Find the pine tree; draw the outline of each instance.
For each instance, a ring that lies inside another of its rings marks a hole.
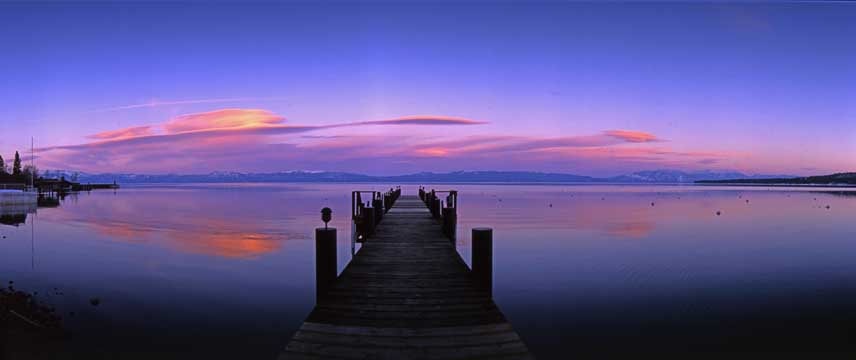
[[[0,155],[0,174],[6,174],[7,172],[6,165],[2,155]]]
[[[14,160],[13,165],[12,174],[15,175],[21,175],[22,171],[22,166],[20,156],[18,152],[16,151]]]

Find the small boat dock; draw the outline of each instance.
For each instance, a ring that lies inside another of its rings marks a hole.
[[[370,202],[363,204],[357,192],[352,216],[356,222],[357,234],[364,242],[340,275],[336,274],[335,229],[316,229],[316,255],[317,299],[315,307],[287,345],[279,359],[533,359],[527,347],[492,299],[492,229],[473,229],[473,269],[467,266],[456,250],[454,238],[457,221],[457,191],[426,191],[420,187],[419,196],[401,196],[400,188],[383,194],[374,193]]]

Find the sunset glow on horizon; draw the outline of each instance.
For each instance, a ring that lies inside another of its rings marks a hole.
[[[271,172],[297,170],[341,171],[390,176],[423,171],[498,170],[558,172],[608,177],[646,169],[735,170],[750,173],[806,175],[856,171],[856,28],[856,6],[844,3],[652,4],[542,3],[334,4],[330,3],[230,4],[13,4],[0,4],[0,76],[6,85],[0,88],[0,154],[8,162],[16,150],[28,157],[31,136],[35,138],[36,164],[42,170],[66,169],[94,173],[203,173],[215,171]]]

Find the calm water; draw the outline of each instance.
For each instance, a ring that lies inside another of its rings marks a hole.
[[[515,185],[440,185],[460,190],[458,251],[469,261],[469,230],[476,226],[494,227],[495,300],[537,355],[546,358],[620,351],[856,351],[856,192],[798,188],[582,185],[521,186]],[[42,350],[113,358],[130,353],[179,353],[183,356],[274,358],[314,305],[314,227],[320,225],[320,209],[328,205],[335,212],[331,224],[339,229],[339,268],[350,260],[350,189],[388,189],[375,184],[218,184],[126,187],[118,191],[96,191],[67,197],[58,208],[41,208],[25,217],[4,215],[0,235],[0,281],[14,280],[16,288],[38,292],[40,299],[59,308],[72,335],[44,346]],[[96,308],[88,303],[94,296],[102,301]],[[404,186],[405,194],[415,194],[415,186]]]

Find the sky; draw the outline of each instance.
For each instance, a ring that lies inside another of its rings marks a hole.
[[[0,3],[0,153],[8,163],[17,149],[28,159],[31,137],[35,138],[36,165],[41,169],[65,169],[89,172],[204,173],[215,171],[268,172],[297,170],[350,172],[389,175],[426,171],[493,170],[541,171],[607,176],[652,169],[735,170],[748,173],[806,175],[856,170],[856,2],[641,3],[485,2],[298,3]]]

